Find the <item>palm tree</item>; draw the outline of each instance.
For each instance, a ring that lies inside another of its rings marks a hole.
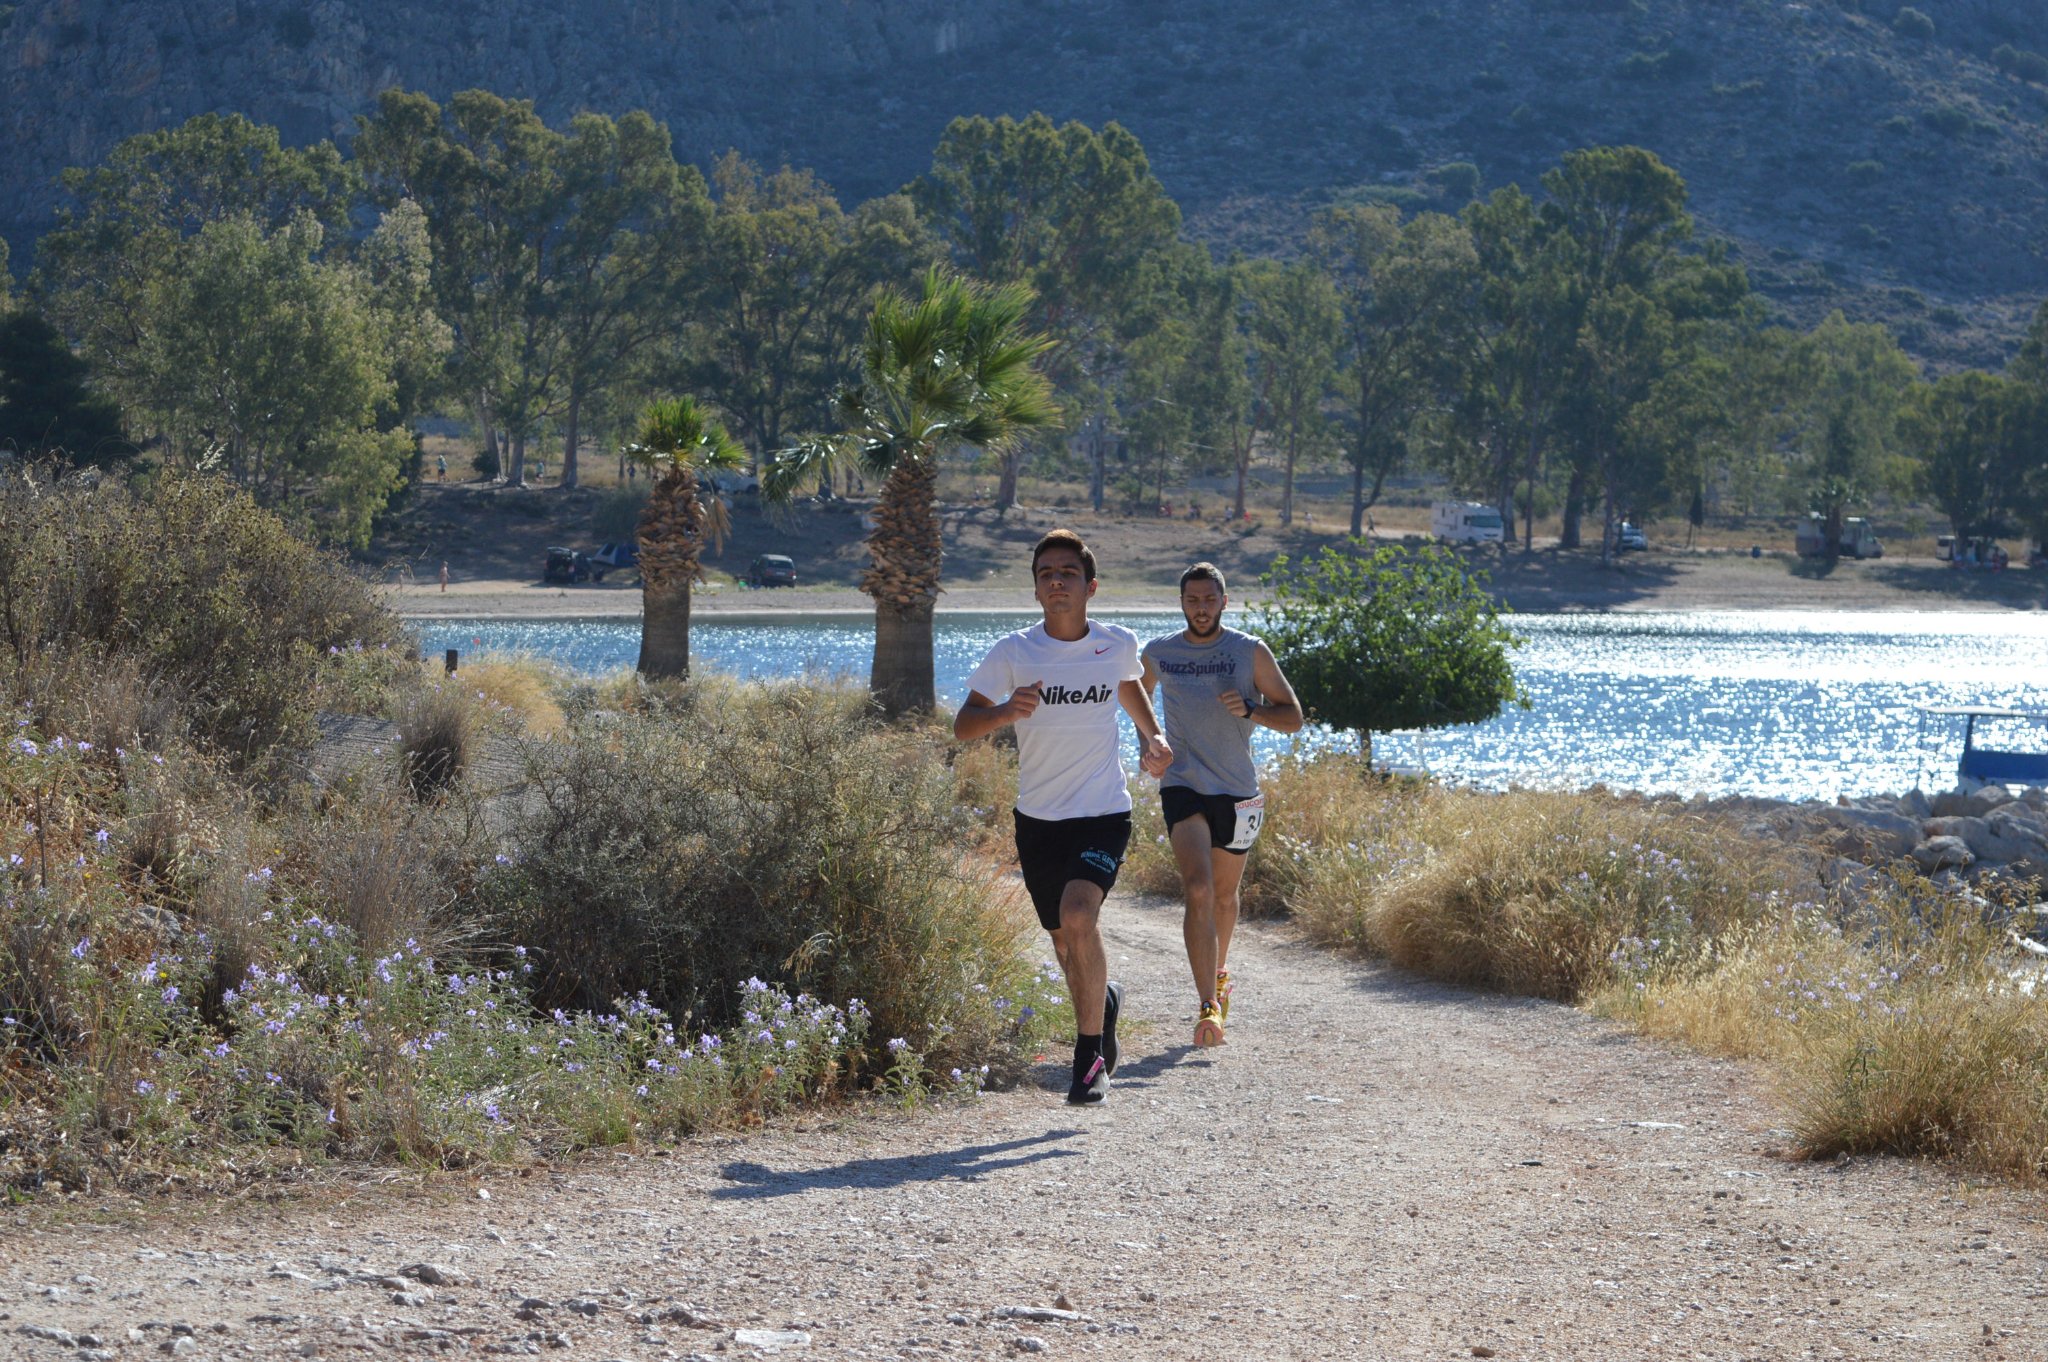
[[[688,677],[691,586],[701,575],[700,555],[708,541],[714,553],[720,551],[731,525],[727,508],[715,492],[707,502],[698,495],[698,473],[709,470],[738,470],[745,465],[745,452],[723,427],[688,396],[652,402],[646,410],[638,440],[628,448],[627,455],[656,476],[636,532],[639,571],[643,589],[643,627],[637,671],[648,678]]]
[[[915,303],[892,290],[876,301],[863,346],[861,381],[836,396],[842,432],[775,453],[765,469],[764,491],[771,500],[785,501],[838,466],[852,464],[881,481],[861,589],[875,600],[876,626],[870,693],[890,717],[934,707],[933,620],[944,554],[935,498],[939,459],[961,445],[1000,451],[1026,430],[1050,424],[1058,414],[1049,382],[1032,365],[1054,342],[1023,328],[1034,294],[1022,285],[989,288],[934,270],[927,275]]]

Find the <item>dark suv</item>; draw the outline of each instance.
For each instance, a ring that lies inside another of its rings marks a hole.
[[[786,586],[797,586],[797,576],[794,563],[790,558],[782,555],[764,554],[757,557],[749,567],[745,580],[755,587]]]
[[[590,559],[579,551],[561,547],[551,547],[546,550],[542,580],[546,582],[575,583],[602,577],[601,570],[594,570]]]

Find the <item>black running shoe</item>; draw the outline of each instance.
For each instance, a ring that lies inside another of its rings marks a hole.
[[[1121,986],[1113,981],[1106,984],[1103,1025],[1100,1048],[1107,1076],[1113,1076],[1119,1063],[1120,1052],[1117,1036],[1117,1025],[1121,1002]]]
[[[1108,1066],[1100,1054],[1090,1058],[1084,1066],[1078,1066],[1066,1100],[1069,1105],[1089,1105],[1102,1103],[1105,1099],[1109,1088]]]

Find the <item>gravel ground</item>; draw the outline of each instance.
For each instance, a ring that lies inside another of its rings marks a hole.
[[[1770,1096],[1749,1070],[1651,1046],[1566,1008],[1459,993],[1317,951],[1275,927],[1247,926],[1236,948],[1237,1001],[1226,1050],[1196,1053],[1175,905],[1120,895],[1106,914],[1113,973],[1128,983],[1132,1022],[1109,1104],[1075,1111],[1058,1102],[1064,1066],[1041,1065],[1036,1086],[900,1116],[842,1117],[640,1157],[599,1154],[565,1169],[413,1187],[364,1181],[271,1205],[170,1203],[142,1213],[18,1210],[0,1222],[0,1357],[254,1358],[469,1351],[577,1358],[782,1357],[1150,1357],[1619,1359],[2030,1358],[2048,1357],[2041,1197],[1968,1187],[1940,1168],[1898,1161],[1786,1162]]]

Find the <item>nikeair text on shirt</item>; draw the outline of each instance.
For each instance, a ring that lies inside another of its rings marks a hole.
[[[1078,688],[1056,685],[1045,687],[1041,692],[1041,704],[1088,704],[1101,703],[1114,697],[1116,688],[1113,684],[1102,684]]]

